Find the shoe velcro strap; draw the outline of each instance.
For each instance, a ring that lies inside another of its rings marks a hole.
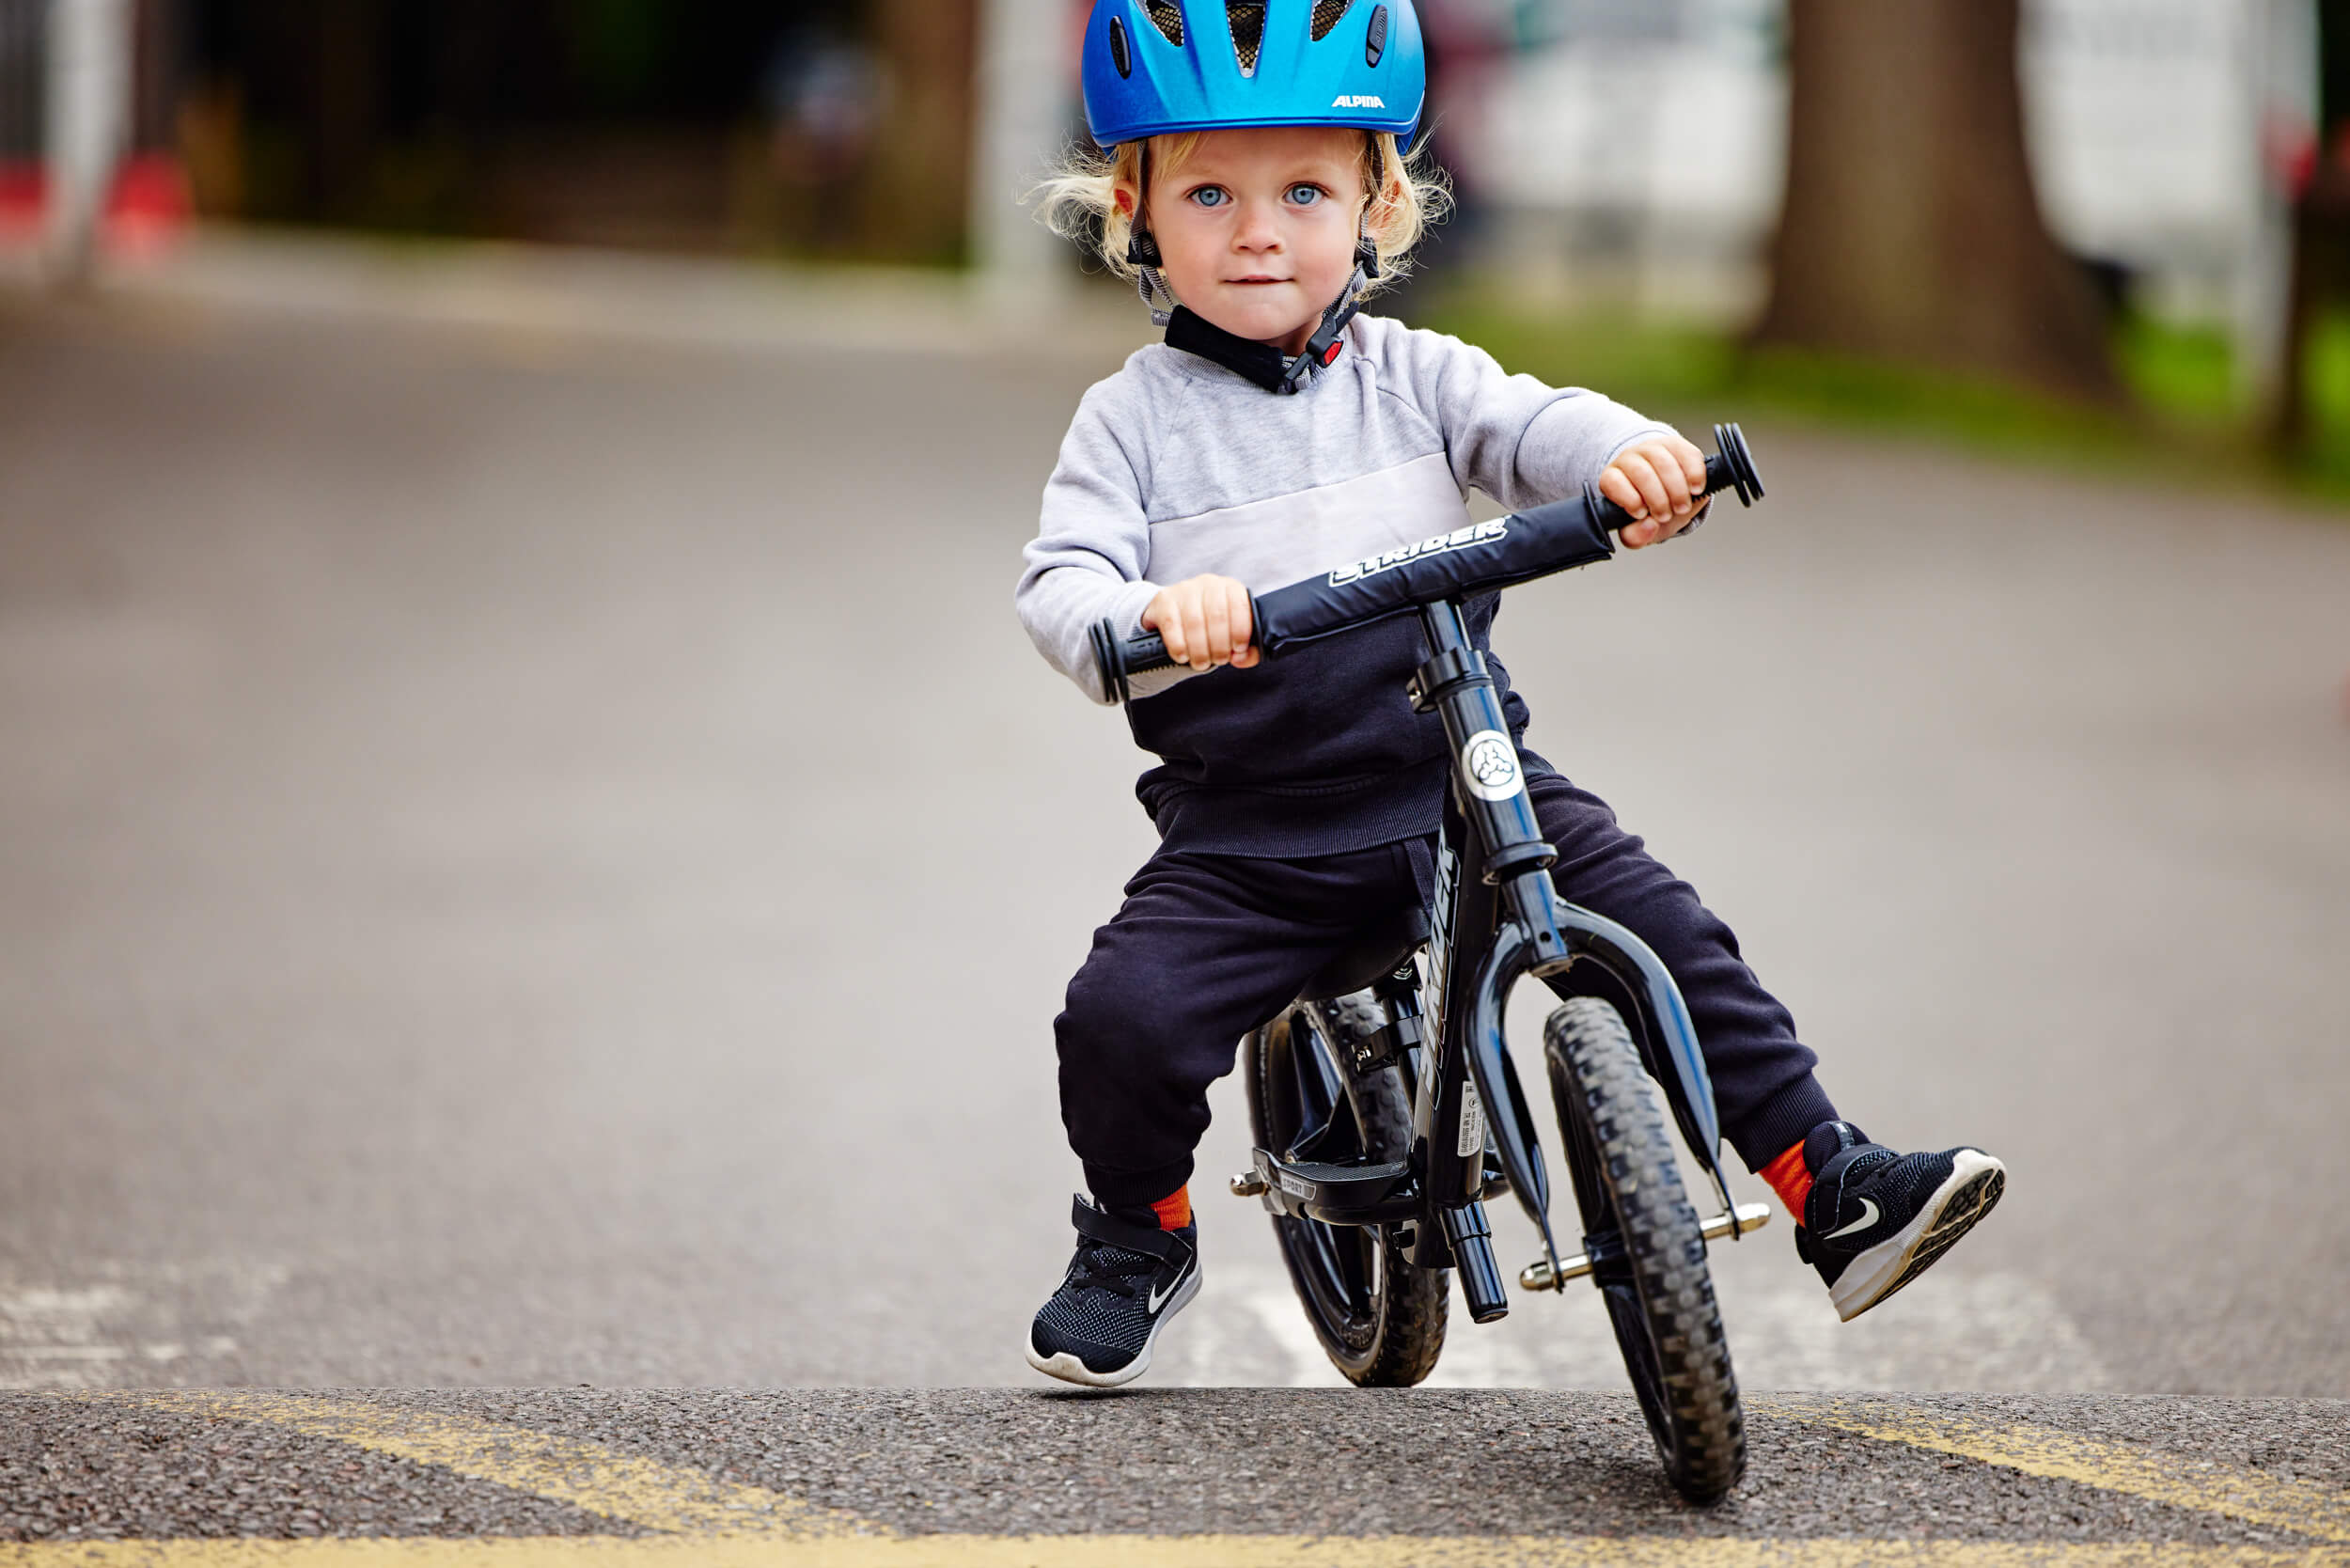
[[[1081,1236],[1154,1257],[1180,1267],[1186,1262],[1192,1248],[1182,1237],[1155,1227],[1141,1227],[1099,1209],[1080,1195],[1073,1199],[1073,1224]]]

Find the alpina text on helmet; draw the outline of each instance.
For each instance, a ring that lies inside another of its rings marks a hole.
[[[1386,109],[1384,99],[1375,95],[1340,95],[1333,100],[1331,107],[1340,109]]]

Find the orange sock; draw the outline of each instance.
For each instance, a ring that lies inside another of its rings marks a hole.
[[[1814,1181],[1804,1161],[1804,1142],[1799,1140],[1761,1169],[1760,1174],[1778,1195],[1795,1221],[1801,1224],[1805,1212],[1805,1203]]]
[[[1157,1215],[1161,1230],[1172,1231],[1191,1225],[1193,1218],[1187,1185],[1177,1189],[1174,1193],[1152,1203],[1151,1207]]]

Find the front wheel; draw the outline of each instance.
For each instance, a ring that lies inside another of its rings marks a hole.
[[[1272,1218],[1285,1263],[1308,1321],[1333,1364],[1357,1387],[1410,1387],[1422,1381],[1435,1366],[1447,1330],[1448,1270],[1416,1267],[1394,1237],[1395,1228],[1337,1226],[1277,1213]],[[1280,1155],[1310,1140],[1310,1158],[1335,1163],[1396,1161],[1407,1157],[1412,1137],[1412,1107],[1399,1069],[1387,1068],[1362,1074],[1350,1088],[1316,1004],[1300,1002],[1244,1041],[1241,1059],[1256,1145]],[[1377,1005],[1358,995],[1324,1005],[1334,1009]]]
[[[1576,997],[1552,1012],[1545,1028],[1545,1061],[1594,1274],[1644,1417],[1671,1484],[1692,1502],[1712,1502],[1728,1493],[1743,1475],[1746,1454],[1739,1394],[1711,1281],[1700,1219],[1683,1186],[1665,1114],[1620,1013],[1604,1000]]]

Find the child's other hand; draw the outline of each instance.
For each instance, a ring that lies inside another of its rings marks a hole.
[[[1160,589],[1143,612],[1139,624],[1161,635],[1171,659],[1201,672],[1228,663],[1237,668],[1250,668],[1260,661],[1260,651],[1250,644],[1254,625],[1248,591],[1242,583],[1229,577],[1205,573]]]
[[[1617,536],[1627,550],[1644,547],[1685,529],[1704,507],[1705,460],[1699,447],[1678,434],[1647,437],[1622,451],[1601,476],[1598,488],[1605,496],[1625,510],[1635,520]]]

